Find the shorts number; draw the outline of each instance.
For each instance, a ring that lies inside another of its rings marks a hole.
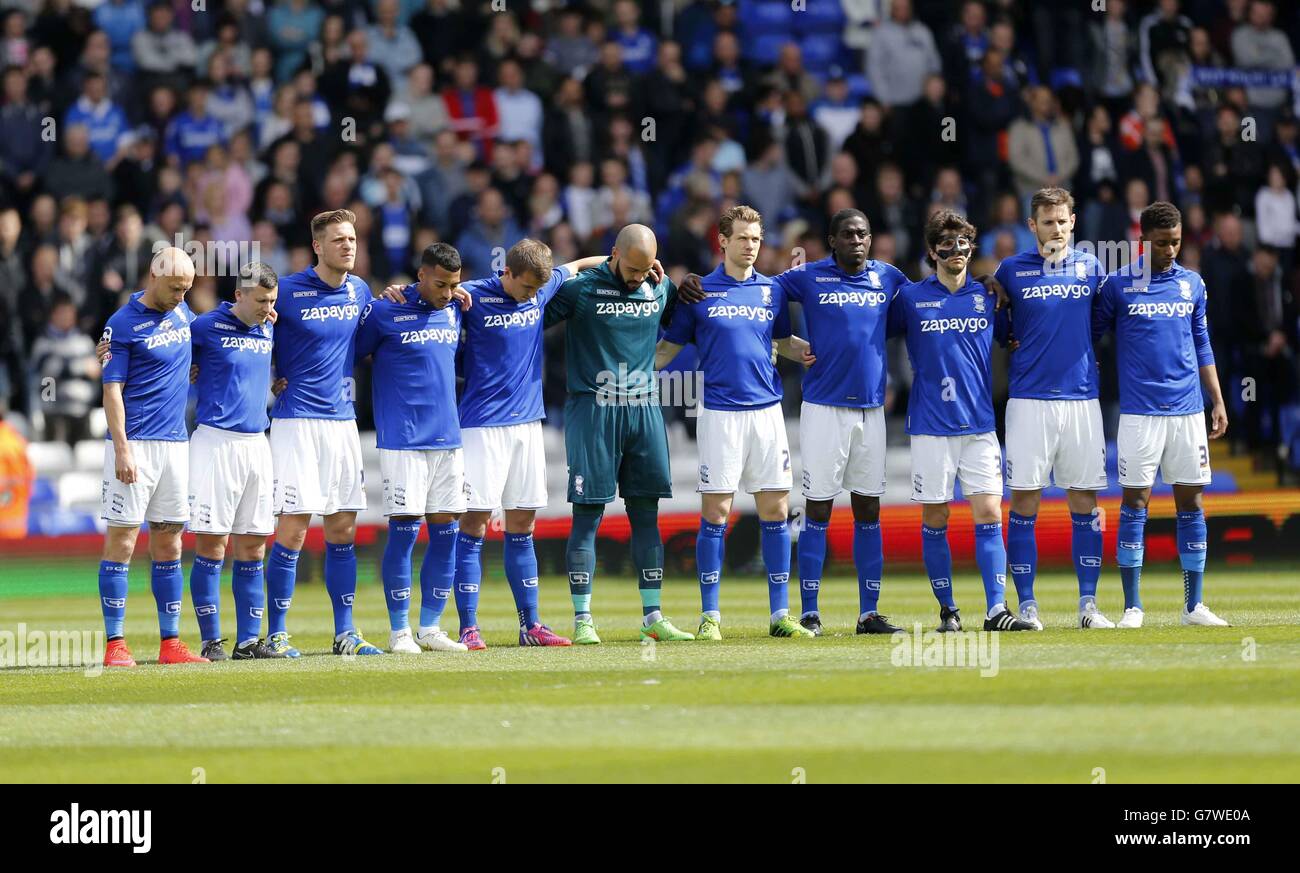
[[[1200,462],[1200,466],[1204,467],[1208,466],[1208,454],[1207,447],[1204,445],[1199,446]]]

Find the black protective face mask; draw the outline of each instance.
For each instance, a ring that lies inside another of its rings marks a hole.
[[[970,241],[965,237],[959,237],[954,240],[943,240],[935,250],[935,255],[938,260],[946,261],[958,256],[969,257],[972,251]]]

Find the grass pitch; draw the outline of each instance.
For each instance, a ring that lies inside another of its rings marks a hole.
[[[897,666],[894,639],[853,636],[857,586],[847,577],[824,579],[820,601],[829,636],[812,641],[767,638],[765,586],[755,580],[723,580],[724,642],[638,645],[639,600],[626,579],[597,578],[594,605],[604,644],[595,648],[517,649],[512,605],[503,579],[485,579],[480,618],[490,650],[479,653],[341,659],[327,654],[332,625],[322,585],[300,586],[289,621],[301,660],[164,667],[153,664],[158,638],[153,603],[136,565],[126,635],[142,667],[89,677],[79,668],[0,669],[0,781],[505,781],[1035,781],[1300,781],[1300,605],[1294,572],[1210,570],[1207,600],[1234,628],[1182,628],[1177,621],[1182,585],[1174,570],[1144,574],[1147,627],[1134,631],[1074,630],[1076,596],[1073,576],[1049,573],[1037,584],[1048,630],[1000,637],[996,675],[984,679],[978,668]],[[84,594],[12,596],[33,586],[0,585],[0,631],[100,628],[92,577]],[[938,612],[923,576],[894,574],[886,579],[882,607],[897,625],[933,628]],[[387,620],[380,588],[372,582],[359,588],[357,620],[373,643],[387,643]],[[665,586],[665,612],[687,630],[698,621],[698,588],[680,580]],[[562,632],[572,627],[565,580],[553,576],[542,583],[543,619]],[[975,572],[958,573],[957,594],[971,628],[978,627],[983,595]],[[1115,620],[1121,612],[1117,578],[1105,574],[1100,607]],[[11,567],[0,575],[38,582],[52,571]],[[182,638],[197,648],[197,629],[187,595]],[[223,587],[223,629],[234,631],[228,573]],[[454,606],[443,624],[455,629]]]

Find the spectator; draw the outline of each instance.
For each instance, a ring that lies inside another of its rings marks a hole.
[[[505,201],[500,192],[494,188],[488,187],[478,195],[476,216],[472,223],[457,240],[456,245],[460,252],[468,278],[478,278],[496,275],[496,265],[503,260],[504,253],[523,237],[523,232],[508,212]]]
[[[144,226],[140,214],[133,205],[127,204],[119,208],[111,242],[107,251],[98,262],[95,270],[100,286],[91,299],[88,313],[96,325],[102,325],[121,304],[121,298],[143,287],[148,277],[148,269],[152,256],[152,244],[144,237]]]
[[[111,168],[124,144],[123,139],[128,130],[126,115],[121,108],[113,103],[107,96],[107,84],[103,76],[96,73],[89,73],[82,78],[82,94],[65,115],[63,122],[65,126],[83,125],[87,128],[92,150],[107,167]]]
[[[156,2],[149,7],[146,29],[135,31],[131,41],[131,50],[141,83],[150,87],[163,84],[178,90],[185,86],[187,77],[193,73],[197,59],[197,53],[192,39],[186,31],[174,28],[174,16],[171,6],[165,2]]]
[[[630,108],[634,93],[635,79],[622,63],[621,44],[611,41],[601,45],[597,65],[588,74],[583,82],[590,109],[599,122],[607,119],[611,113],[626,111]]]
[[[1254,196],[1264,178],[1263,156],[1257,142],[1244,140],[1241,134],[1240,114],[1231,106],[1220,106],[1216,116],[1216,135],[1205,147],[1204,166],[1206,178],[1206,207],[1212,213],[1226,212],[1238,208],[1247,216],[1253,214]]]
[[[55,299],[60,296],[75,300],[76,287],[70,287],[58,271],[58,250],[55,245],[43,244],[34,249],[31,261],[29,280],[20,311],[26,341],[29,348],[33,345],[37,337],[43,332]]]
[[[1004,168],[1008,156],[1007,131],[1015,118],[1019,107],[1018,88],[1005,63],[1005,57],[1001,50],[991,47],[982,60],[979,68],[972,76],[965,103],[971,108],[965,119],[971,129],[965,164],[977,184],[982,197],[988,200],[1003,188],[1006,175]]]
[[[4,102],[0,109],[0,127],[3,131],[0,141],[0,199],[25,207],[37,191],[52,156],[50,144],[42,134],[44,129],[43,114],[26,99],[27,77],[19,67],[9,67],[4,71],[3,82]]]
[[[479,83],[478,64],[469,56],[463,56],[455,63],[453,84],[444,89],[442,95],[453,129],[462,140],[473,144],[479,157],[490,162],[493,141],[498,134],[499,116],[494,95],[491,89]]]
[[[811,114],[814,121],[826,132],[829,152],[834,153],[840,151],[844,143],[856,128],[860,117],[860,103],[851,100],[849,96],[849,87],[842,68],[837,66],[832,68],[829,73],[824,96],[813,104]]]
[[[787,92],[785,97],[786,117],[785,152],[791,168],[804,184],[813,189],[822,187],[829,177],[829,144],[826,132],[814,123],[809,115],[803,94],[795,89]]]
[[[1139,54],[1145,82],[1158,84],[1162,89],[1170,86],[1177,70],[1186,57],[1190,40],[1192,21],[1179,12],[1180,0],[1158,0],[1156,9],[1141,19],[1139,26]]]
[[[1277,440],[1277,426],[1281,405],[1294,399],[1296,382],[1295,351],[1297,314],[1293,294],[1282,286],[1278,253],[1264,244],[1254,250],[1251,260],[1252,295],[1235,302],[1235,340],[1242,359],[1241,373],[1253,378],[1257,393],[1254,402],[1244,404],[1244,434],[1248,448],[1257,452],[1264,448],[1266,439]]]
[[[1059,117],[1055,98],[1050,90],[1042,86],[1031,88],[1028,100],[1031,117],[1013,122],[1008,132],[1008,161],[1018,193],[1026,203],[1035,191],[1043,187],[1056,187],[1072,178],[1079,165],[1078,155],[1073,132],[1068,122]]]
[[[1126,178],[1140,178],[1145,181],[1154,199],[1170,202],[1178,199],[1176,192],[1181,187],[1180,166],[1175,155],[1166,143],[1164,119],[1151,119],[1144,129],[1144,147],[1137,151],[1126,153],[1122,160],[1122,175]]]
[[[1281,71],[1295,67],[1295,57],[1287,34],[1273,26],[1275,7],[1271,0],[1251,0],[1247,22],[1237,27],[1232,36],[1232,52],[1236,65],[1247,69]],[[1271,122],[1271,117],[1290,96],[1290,89],[1285,86],[1275,87],[1254,87],[1247,89],[1247,99],[1252,110],[1262,110],[1266,119]],[[1270,123],[1260,134],[1267,136],[1271,129]]]
[[[585,161],[580,161],[570,165],[569,181],[563,191],[562,202],[568,222],[579,240],[584,242],[591,237],[596,226],[596,203],[597,193],[594,184],[594,169],[592,163]]]
[[[753,71],[746,63],[743,57],[739,37],[731,31],[719,31],[714,38],[713,63],[708,79],[719,81],[732,106],[743,105],[755,91],[755,80]]]
[[[584,18],[582,12],[575,8],[569,7],[560,12],[556,34],[549,40],[545,54],[546,59],[564,74],[581,81],[596,63],[599,54],[598,47],[584,34]]]
[[[926,75],[941,72],[941,62],[931,31],[922,23],[912,18],[912,0],[890,0],[890,19],[877,25],[868,51],[866,72],[876,97],[887,107],[908,107],[920,98]]]
[[[208,41],[198,48],[196,68],[207,71],[213,57],[222,56],[225,60],[227,67],[234,71],[250,71],[252,60],[252,49],[249,43],[241,40],[241,31],[238,19],[227,10],[218,20],[216,28],[216,38]],[[209,70],[208,76],[215,79]]]
[[[1267,184],[1258,191],[1255,198],[1255,212],[1259,242],[1274,249],[1284,270],[1289,271],[1294,262],[1294,251],[1297,235],[1300,231],[1300,223],[1297,219],[1297,200],[1294,192],[1295,176],[1281,165],[1271,164],[1267,171]]]
[[[132,51],[132,41],[135,34],[144,29],[146,24],[143,3],[139,0],[106,0],[94,8],[93,16],[94,26],[105,34],[110,44],[112,66],[120,70],[133,71],[135,62]]]
[[[26,15],[21,9],[9,9],[3,13],[3,19],[0,23],[0,68],[8,66],[25,66],[30,59],[31,45],[27,37],[27,26]]]
[[[364,30],[355,30],[347,35],[347,56],[326,69],[319,79],[321,96],[327,104],[338,107],[340,116],[353,119],[356,135],[370,141],[383,136],[382,120],[392,93],[392,81],[385,67],[372,60],[378,56],[370,46],[368,33]],[[313,127],[320,128],[315,122],[313,102]]]
[[[567,178],[573,165],[578,162],[591,161],[594,157],[592,145],[594,128],[592,120],[586,109],[582,84],[576,79],[568,78],[562,81],[552,105],[545,119],[543,129],[543,154],[547,169],[562,178]]]
[[[432,145],[437,134],[450,126],[450,119],[445,105],[441,97],[433,92],[434,75],[432,67],[424,63],[419,63],[408,72],[403,101],[411,110],[411,134],[413,138]]]
[[[507,141],[525,140],[531,145],[533,165],[528,168],[530,172],[536,172],[543,164],[542,134],[544,113],[542,103],[538,96],[525,88],[523,70],[519,63],[511,58],[502,62],[498,70],[499,85],[493,94],[500,120],[498,137]]]
[[[379,0],[375,5],[376,23],[368,29],[368,41],[372,56],[384,70],[391,83],[404,83],[408,72],[423,60],[422,48],[414,33],[399,20],[400,0]]]
[[[77,327],[77,307],[69,297],[59,294],[52,299],[48,322],[43,333],[32,346],[33,393],[40,398],[40,409],[44,417],[43,439],[49,441],[65,441],[71,444],[89,437],[89,414],[99,401],[99,386],[100,366],[95,354],[95,342]]]
[[[24,264],[25,254],[21,245],[22,222],[18,210],[7,208],[0,211],[0,400],[9,397],[15,384],[21,384],[21,374],[27,372],[26,342],[23,334],[21,313],[23,292],[28,280]]]
[[[1111,129],[1111,118],[1104,105],[1096,105],[1089,114],[1079,146],[1080,165],[1073,184],[1073,189],[1081,202],[1086,202],[1095,198],[1097,190],[1103,182],[1117,183],[1119,164],[1117,158],[1118,151]]]
[[[1000,236],[1010,237],[1010,247],[1013,254],[1034,249],[1038,242],[1021,217],[1020,203],[1016,195],[1007,192],[998,196],[991,215],[991,227],[979,234],[980,252],[982,256],[995,258],[1000,261],[1006,255],[998,255],[995,250]]]
[[[237,78],[228,55],[224,53],[214,53],[206,65],[207,76],[211,86],[207,104],[208,111],[222,125],[222,140],[227,143],[237,133],[250,127],[256,118],[253,100],[246,86]]]
[[[374,211],[382,244],[377,251],[372,252],[372,262],[377,275],[389,277],[411,269],[411,244],[416,203],[411,200],[410,193],[405,185],[406,179],[397,170],[389,168],[383,175],[384,198]]]
[[[1088,25],[1092,59],[1088,80],[1089,87],[1113,112],[1126,105],[1134,87],[1133,69],[1138,58],[1137,41],[1126,22],[1127,0],[1109,0],[1100,21],[1093,21]]]
[[[211,84],[205,80],[198,80],[190,86],[187,96],[187,107],[169,124],[165,137],[164,151],[167,158],[183,167],[203,159],[210,147],[225,142],[225,132],[223,122],[208,112],[208,102]]]
[[[614,28],[611,36],[621,47],[624,67],[630,72],[637,75],[649,73],[655,68],[656,56],[658,52],[658,42],[651,33],[640,25],[640,10],[636,0],[615,0],[613,8]]]
[[[279,0],[269,12],[267,20],[270,40],[276,56],[276,80],[286,81],[308,61],[308,47],[321,29],[324,12],[308,0]]]
[[[796,43],[790,42],[782,45],[778,55],[777,64],[774,70],[763,79],[763,83],[775,88],[783,93],[794,91],[800,94],[806,104],[810,104],[817,99],[821,89],[816,79],[804,68],[801,49]]]
[[[72,195],[91,197],[100,197],[111,200],[113,195],[113,182],[102,163],[90,149],[88,129],[83,125],[76,125],[67,129],[63,136],[64,154],[50,162],[46,177],[46,190],[58,199]]]

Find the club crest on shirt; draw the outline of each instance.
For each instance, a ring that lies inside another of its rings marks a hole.
[[[973,304],[975,312],[979,314],[984,314],[986,311],[986,307],[983,295],[978,295],[974,297]]]
[[[762,300],[762,305],[766,307],[771,305],[772,296],[770,287],[765,286],[761,288]]]
[[[1087,266],[1084,262],[1080,261],[1075,263],[1075,273],[1078,280],[1083,281],[1087,276]]]
[[[1180,279],[1178,281],[1180,297],[1185,300],[1191,299],[1192,294],[1190,282]]]
[[[870,270],[868,273],[869,284],[874,288],[879,288],[883,286],[878,273],[874,270]]]
[[[355,302],[356,298],[356,292],[351,280],[346,281],[346,286],[349,302]]]

